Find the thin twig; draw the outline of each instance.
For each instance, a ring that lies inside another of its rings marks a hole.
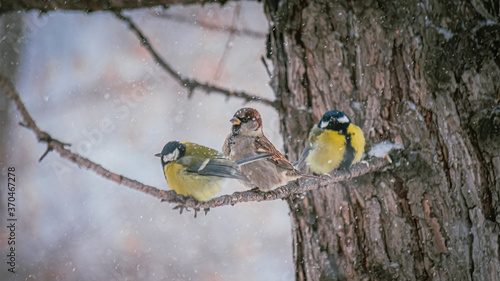
[[[261,61],[263,64],[265,68],[269,78],[272,79],[272,77],[273,79],[272,74],[266,61],[264,57],[265,56],[261,56]]]
[[[65,147],[69,145],[53,138],[47,133],[39,129],[35,122],[27,110],[19,95],[12,84],[4,75],[0,74],[0,87],[9,98],[15,103],[18,110],[22,116],[23,120],[22,126],[32,130],[35,134],[39,142],[45,142],[48,146],[44,156],[51,151],[55,151],[62,157],[76,164],[81,167],[91,170],[105,178],[151,195],[163,200],[177,202],[178,200],[182,203],[182,196],[178,198],[178,195],[174,192],[160,190],[154,187],[143,184],[134,180],[109,171],[100,165],[93,162],[75,153],[73,153]]]
[[[230,51],[232,47],[232,43],[230,43],[234,40],[235,34],[235,33],[230,31],[225,46],[224,50],[214,75],[214,80],[217,81],[219,80],[222,74],[223,69]],[[237,21],[240,15],[241,9],[241,5],[239,2],[235,7],[233,12],[233,16],[231,24],[232,27],[236,26]]]
[[[368,161],[368,165],[365,163],[361,163],[354,166],[348,171],[334,171],[328,176],[324,176],[320,178],[303,178],[299,180],[299,184],[296,182],[291,182],[270,192],[256,192],[252,191],[236,192],[230,195],[223,195],[206,202],[200,202],[191,197],[180,195],[171,190],[167,191],[156,188],[118,174],[112,172],[98,164],[73,152],[66,148],[67,144],[53,138],[47,133],[39,129],[35,122],[27,110],[19,95],[10,81],[0,73],[0,88],[16,105],[23,119],[23,126],[33,131],[37,137],[38,141],[47,143],[48,147],[45,154],[51,151],[55,151],[62,157],[105,178],[115,182],[150,195],[170,203],[176,203],[181,209],[186,208],[203,209],[207,210],[211,208],[228,205],[233,205],[238,203],[256,201],[268,201],[286,198],[295,194],[300,194],[306,191],[315,189],[321,186],[325,186],[379,170],[389,165],[388,161],[382,158],[373,158]]]
[[[177,81],[180,85],[188,90],[188,95],[191,95],[195,89],[199,89],[209,93],[213,92],[221,94],[227,97],[238,97],[248,101],[253,101],[262,103],[276,108],[276,102],[259,96],[249,94],[243,91],[233,91],[226,89],[207,83],[202,83],[192,78],[187,78],[182,76],[169,65],[158,53],[151,44],[149,40],[135,24],[131,18],[124,15],[118,11],[113,12],[117,18],[128,24],[129,28],[135,33],[140,40],[141,44],[148,50],[156,62],[160,66]]]

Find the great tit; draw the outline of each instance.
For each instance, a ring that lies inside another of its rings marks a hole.
[[[226,139],[221,151],[232,160],[249,157],[263,153],[270,153],[272,156],[267,159],[249,164],[241,167],[241,170],[252,183],[244,183],[250,188],[257,188],[262,191],[269,191],[285,184],[288,182],[304,176],[297,170],[293,166],[286,158],[283,154],[278,151],[275,147],[265,136],[263,131],[261,114],[255,108],[240,108],[229,121],[232,123],[232,128]]]
[[[191,196],[200,201],[207,201],[211,199],[220,191],[224,178],[232,178],[247,182],[250,180],[240,171],[240,166],[269,157],[272,154],[261,154],[236,161],[229,160],[216,150],[195,143],[187,142],[169,141],[163,148],[161,153],[154,155],[161,158],[161,162],[166,180],[170,188],[179,194]]]
[[[364,151],[365,143],[364,135],[361,129],[357,126],[351,123],[351,119],[342,112],[336,110],[332,110],[325,113],[319,123],[311,129],[309,136],[309,143],[304,150],[296,166],[300,168],[305,162],[313,173],[320,174],[330,173],[333,169],[347,169],[352,165],[360,161]]]

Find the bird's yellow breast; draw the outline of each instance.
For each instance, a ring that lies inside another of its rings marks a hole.
[[[209,176],[204,176],[185,172],[183,166],[174,162],[167,163],[164,168],[165,177],[170,188],[177,192],[179,194],[191,196],[200,201],[207,201],[211,199],[220,191],[222,184],[222,179],[217,177]]]
[[[360,127],[357,126],[353,124],[350,124],[347,130],[347,133],[351,135],[351,145],[353,148],[355,152],[354,157],[352,164],[358,163],[361,159],[362,156],[364,152],[365,142],[365,140],[363,132]]]
[[[328,173],[334,169],[338,168],[344,156],[346,144],[346,139],[344,135],[338,132],[330,130],[326,130],[318,135],[315,140],[311,141],[311,150],[305,161],[309,166],[311,171],[318,174]]]

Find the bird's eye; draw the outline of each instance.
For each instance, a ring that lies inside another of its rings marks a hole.
[[[248,122],[249,119],[246,117],[242,117],[244,118],[240,118],[240,121],[244,123]]]

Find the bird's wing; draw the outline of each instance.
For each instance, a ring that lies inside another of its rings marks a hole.
[[[264,136],[260,137],[255,138],[255,151],[258,153],[270,153],[273,155],[266,160],[273,162],[276,165],[283,169],[295,171],[295,169],[292,164],[288,161],[284,155],[276,149],[272,143]]]
[[[323,132],[324,132],[324,129],[321,129],[316,126],[314,126],[311,130],[309,136],[309,141],[298,160],[294,165],[297,169],[301,169],[305,163],[305,161],[310,152],[312,148],[311,144],[316,142],[317,137]]]
[[[294,162],[294,167],[298,170],[302,168],[304,166],[305,162],[305,160],[309,154],[311,147],[309,143],[308,143],[302,152],[301,156],[300,156],[298,161],[295,164]]]
[[[317,137],[322,134],[325,130],[325,129],[318,128],[317,126],[314,126],[311,130],[309,134],[309,143],[313,143],[316,142]]]
[[[249,181],[244,174],[243,175],[239,169],[239,166],[234,162],[225,158],[212,158],[214,159],[191,157],[187,156],[182,158],[176,161],[185,167],[187,172],[194,173],[205,176],[213,176],[225,178],[232,178],[241,180],[245,181]]]
[[[240,166],[251,163],[257,161],[269,158],[275,154],[272,153],[259,153],[261,154],[257,154],[247,157],[234,161]]]

